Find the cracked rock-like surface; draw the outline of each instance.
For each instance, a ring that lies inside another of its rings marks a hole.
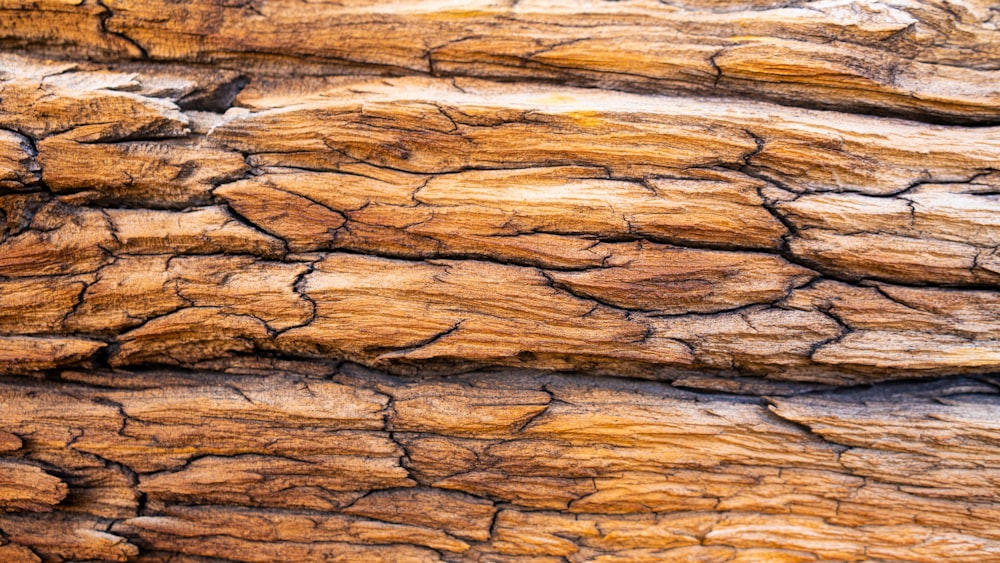
[[[308,374],[289,363],[270,373],[235,375],[165,371],[59,371],[58,381],[10,380],[0,390],[0,421],[8,432],[0,465],[0,508],[17,511],[1,515],[5,560],[169,560],[172,553],[184,561],[344,560],[349,561],[987,561],[1000,557],[997,475],[1000,468],[996,378],[950,379],[924,384],[884,384],[847,393],[820,389],[767,398],[683,391],[664,383],[520,373],[477,373],[443,381],[399,379],[350,366],[310,364]]]
[[[169,76],[67,69],[65,65],[8,57],[12,74],[3,85],[7,195],[2,196],[7,226],[0,255],[0,370],[22,372],[94,359],[117,367],[163,363],[191,369],[261,353],[300,358],[338,358],[400,373],[436,373],[491,366],[590,371],[666,379],[690,372],[834,383],[976,373],[1000,366],[1000,252],[1000,130],[931,125],[743,102],[643,97],[590,90],[423,79],[339,79],[293,95],[280,88],[248,88],[223,115],[178,109]],[[73,123],[51,120],[68,111]]]
[[[0,562],[127,561],[195,563],[287,561],[610,562],[1000,561],[1000,62],[1000,11],[988,0],[956,0],[438,1],[415,2],[0,0],[0,422]]]

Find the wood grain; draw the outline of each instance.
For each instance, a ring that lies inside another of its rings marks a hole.
[[[294,375],[287,370],[245,375],[168,371],[60,372],[56,381],[6,381],[0,389],[0,416],[5,427],[25,440],[2,453],[6,476],[0,480],[0,507],[22,509],[2,516],[6,553],[33,553],[43,560],[101,559],[159,561],[157,553],[174,553],[182,560],[270,561],[274,559],[396,561],[648,561],[671,560],[714,561],[983,561],[1000,554],[996,478],[1000,461],[994,416],[998,396],[996,378],[952,379],[920,384],[884,384],[849,392],[825,390],[769,398],[685,391],[664,383],[506,372],[468,375],[445,381],[413,381],[345,365],[321,375]],[[31,471],[31,488],[7,480]]]
[[[672,3],[643,0],[625,2],[550,0],[425,0],[413,2],[359,0],[314,3],[303,0],[219,2],[200,0],[192,2],[109,0],[80,2],[4,0],[0,38],[5,44],[112,61],[136,59],[209,64],[225,68],[249,68],[272,75],[323,75],[333,73],[414,74],[548,81],[652,93],[749,96],[809,107],[903,115],[925,119],[997,124],[998,120],[998,40],[996,6],[987,0],[935,1],[792,1],[731,0]]]
[[[641,562],[1000,561],[1000,438],[996,418],[1000,364],[1000,14],[989,0],[418,1],[0,0],[0,562],[123,561],[201,563],[289,561],[511,563]]]
[[[1000,364],[995,289],[1000,281],[996,192],[1000,145],[995,129],[942,126],[742,102],[739,107],[701,99],[642,98],[629,94],[417,78],[383,80],[339,79],[293,98],[283,88],[250,87],[236,99],[246,105],[221,115],[181,110],[170,95],[134,93],[168,78],[65,67],[22,57],[6,87],[49,91],[44,103],[7,101],[12,157],[27,180],[3,195],[8,227],[0,248],[0,328],[13,339],[31,338],[48,368],[88,359],[117,366],[159,364],[199,368],[227,358],[273,353],[285,357],[346,359],[398,373],[440,373],[494,365],[575,371],[673,379],[697,373],[836,383],[983,372]],[[50,108],[73,107],[74,124],[43,126]],[[929,305],[945,296],[958,307]],[[40,68],[59,73],[51,84]]]

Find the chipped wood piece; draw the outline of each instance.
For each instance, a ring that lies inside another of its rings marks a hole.
[[[668,315],[695,313],[713,313],[760,303],[773,302],[790,293],[793,288],[804,285],[813,279],[814,272],[789,263],[777,255],[690,250],[643,243],[633,245],[616,245],[608,249],[608,256],[601,268],[570,272],[555,271],[548,274],[556,285],[573,293],[621,308]]]
[[[168,211],[137,209],[109,209],[77,208],[51,201],[37,208],[26,230],[5,240],[0,258],[0,277],[19,278],[43,275],[57,275],[95,273],[114,262],[118,254],[216,254],[228,252],[273,257],[284,253],[284,244],[277,239],[241,223],[223,208],[213,206],[182,211]]]
[[[39,143],[38,156],[44,171],[43,179],[49,189],[57,195],[59,200],[72,205],[139,206],[149,208],[181,208],[209,204],[213,201],[212,190],[216,185],[239,178],[247,171],[242,155],[202,145],[199,139],[175,144],[149,142],[133,142],[90,144],[69,140],[58,134]]]
[[[420,489],[419,488],[377,491],[359,499],[343,510],[345,513],[387,522],[411,523],[443,531],[457,537],[480,541],[489,540],[493,518],[497,511],[492,502],[475,496],[433,488]]]
[[[39,527],[36,521],[26,514],[8,514],[1,517],[4,534],[13,546],[23,548],[20,553],[14,551],[12,555],[24,558],[13,561],[51,561],[96,560],[125,562],[138,556],[140,552],[139,548],[124,537],[105,531],[107,523],[99,518],[58,513],[47,517],[45,527]]]
[[[69,139],[81,142],[96,142],[141,137],[167,137],[184,135],[189,129],[189,119],[170,101],[129,92],[127,86],[131,76],[114,73],[88,73],[81,77],[67,71],[74,67],[71,63],[55,69],[51,64],[36,65],[31,61],[3,58],[5,74],[0,75],[0,92],[4,97],[4,103],[0,111],[0,128],[10,129],[37,140],[43,137],[61,133]],[[115,115],[116,119],[108,121],[109,115]]]
[[[8,130],[0,130],[0,189],[19,191],[29,187],[39,181],[39,165],[36,161],[37,152],[28,138]]]
[[[343,248],[367,252],[387,252],[416,257],[438,255],[477,256],[502,260],[507,258],[564,268],[599,265],[608,255],[593,249],[593,242],[579,235],[612,239],[638,237],[683,244],[750,249],[777,250],[788,230],[765,208],[757,190],[762,183],[751,178],[723,171],[705,171],[688,179],[649,178],[643,181],[609,180],[605,168],[568,167],[508,169],[425,176],[396,174],[389,181],[341,173],[275,173],[221,186],[213,192],[254,223],[289,242],[291,250],[302,252]],[[302,210],[293,222],[282,210],[291,207]],[[269,159],[268,164],[281,164],[281,157]],[[744,234],[736,241],[731,234],[738,231]]]
[[[0,510],[9,512],[14,511],[46,511],[64,499],[68,490],[66,483],[36,466],[14,461],[0,460]]]
[[[22,440],[15,434],[4,431],[0,431],[0,451],[9,452],[18,450],[23,444]]]
[[[73,364],[89,358],[108,345],[104,342],[71,337],[60,337],[42,336],[38,337],[20,336],[0,336],[0,374],[31,374],[61,366]]]

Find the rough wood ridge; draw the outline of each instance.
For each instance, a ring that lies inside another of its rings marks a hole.
[[[796,561],[1000,561],[997,399],[1000,332],[1000,13],[991,1],[622,1],[407,2],[0,0],[0,425],[0,561]]]
[[[175,103],[199,86],[173,75],[129,73],[7,57],[3,96],[6,231],[0,256],[0,369],[9,372],[43,369],[96,358],[115,366],[155,364],[201,367],[229,357],[266,352],[306,358],[336,357],[398,372],[456,370],[491,364],[662,377],[695,372],[839,383],[980,372],[1000,366],[1000,251],[1000,129],[939,126],[742,102],[650,97],[575,89],[416,78],[325,81],[304,92],[299,82],[251,85],[224,114],[181,110]]]
[[[997,83],[1000,79],[999,13],[993,0],[695,0],[686,2],[583,0],[349,0],[341,3],[298,0],[173,1],[169,0],[3,0],[0,4],[0,42],[48,54],[107,61],[134,60],[195,63],[287,76],[320,76],[335,73],[398,75],[470,76],[506,80],[540,80],[650,93],[707,94],[756,97],[797,105],[910,116],[929,120],[975,124],[1000,123]]]

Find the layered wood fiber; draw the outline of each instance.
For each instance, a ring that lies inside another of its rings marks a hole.
[[[779,561],[1000,561],[1000,379],[1000,9],[988,0],[691,1],[336,2],[260,1],[0,0],[0,561]]]

